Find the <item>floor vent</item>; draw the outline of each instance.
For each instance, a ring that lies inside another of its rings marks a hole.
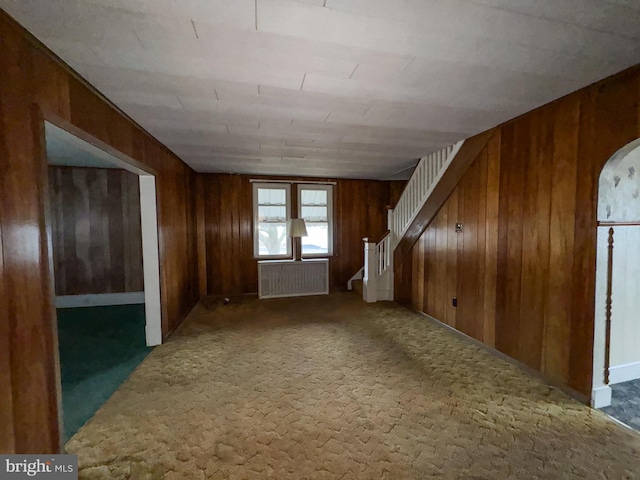
[[[290,260],[284,261],[264,261],[258,262],[259,289],[259,298],[271,298],[329,294],[328,281],[328,259],[310,260],[294,261]]]

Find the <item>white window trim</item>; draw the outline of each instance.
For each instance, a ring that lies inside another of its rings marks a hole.
[[[285,189],[286,193],[286,222],[291,218],[291,184],[281,183],[267,182],[265,183],[253,183],[252,193],[253,211],[253,232],[254,258],[261,260],[278,259],[286,259],[292,257],[292,247],[291,238],[287,236],[286,239],[286,245],[287,253],[280,255],[259,255],[259,248],[258,219],[258,189],[275,189],[280,190]]]
[[[298,217],[301,218],[302,212],[301,190],[321,190],[327,192],[327,209],[328,231],[328,252],[324,253],[302,254],[302,258],[325,258],[333,256],[333,231],[334,227],[333,204],[333,185],[329,184],[310,183],[308,184],[299,183],[297,186],[297,201]]]

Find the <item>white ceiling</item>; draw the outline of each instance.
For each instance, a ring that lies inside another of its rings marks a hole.
[[[640,0],[0,0],[0,5],[98,89],[197,171],[300,175],[380,179],[404,177],[419,157],[489,128],[611,74],[640,62]]]

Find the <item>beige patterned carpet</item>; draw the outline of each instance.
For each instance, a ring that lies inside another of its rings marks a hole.
[[[640,478],[640,436],[619,426],[597,411],[591,410],[519,370],[410,311],[391,303],[366,304],[354,294],[344,293],[323,297],[260,301],[245,298],[226,305],[211,302],[200,304],[168,343],[154,350],[118,391],[67,444],[67,451],[79,454],[80,478],[93,479],[375,479],[631,479]]]

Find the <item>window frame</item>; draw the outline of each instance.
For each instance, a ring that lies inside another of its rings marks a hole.
[[[333,256],[333,232],[334,228],[333,205],[333,193],[334,189],[332,184],[311,183],[298,183],[296,191],[297,209],[298,218],[302,218],[302,199],[301,190],[319,190],[327,192],[327,218],[328,240],[328,252],[324,253],[302,253],[302,258],[327,258]]]
[[[292,258],[292,244],[291,239],[287,234],[286,239],[286,254],[274,255],[260,255],[259,248],[260,250],[259,233],[259,200],[258,189],[285,190],[285,216],[285,230],[288,226],[288,222],[291,218],[291,184],[287,183],[263,182],[252,182],[253,224],[253,242],[254,258],[260,260],[284,259],[288,259]]]

